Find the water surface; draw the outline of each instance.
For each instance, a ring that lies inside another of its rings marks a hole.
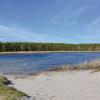
[[[81,63],[85,61],[95,60],[96,59],[100,59],[100,53],[98,52],[94,52],[94,53],[92,52],[88,53],[90,52],[85,53],[87,52],[82,53],[80,52],[73,52],[69,53],[44,53],[22,54],[1,54],[0,57],[0,73],[5,73],[16,74],[20,73],[21,74],[31,73],[33,72],[42,71],[52,68],[56,66],[57,67],[68,64],[76,64]]]

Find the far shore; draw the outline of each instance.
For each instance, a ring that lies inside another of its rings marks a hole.
[[[20,51],[16,52],[0,52],[0,54],[26,54],[39,53],[62,53],[75,52],[75,53],[80,52],[82,53],[87,52],[94,52],[92,53],[96,52],[100,52],[100,51]]]

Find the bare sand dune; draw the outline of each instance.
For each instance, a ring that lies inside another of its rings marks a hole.
[[[33,97],[29,100],[100,100],[100,72],[92,73],[89,72],[91,71],[75,71],[71,72],[65,71],[67,72],[47,72],[40,74],[37,76],[31,76],[20,78],[15,78],[15,76],[7,76],[14,84],[12,86],[19,90],[20,90]]]

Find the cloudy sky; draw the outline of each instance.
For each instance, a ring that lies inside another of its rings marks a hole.
[[[43,42],[55,42],[74,43],[100,43],[100,0],[0,0],[0,41],[24,41]]]

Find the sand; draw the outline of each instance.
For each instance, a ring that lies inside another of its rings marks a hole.
[[[42,54],[47,53],[67,53],[70,52],[68,53],[73,52],[75,53],[76,52],[76,53],[79,52],[83,53],[82,52],[84,53],[85,52],[100,52],[100,51],[17,51],[19,52],[15,51],[14,51],[12,52],[0,52],[0,56],[2,54],[31,54],[42,53],[40,54],[44,53]]]
[[[65,71],[61,72],[45,72],[38,75],[33,76],[21,77],[16,77],[11,75],[6,77],[11,80],[13,84],[11,86],[15,87],[15,88],[24,92],[28,94],[32,98],[29,100],[100,100],[100,72],[92,73],[89,71],[74,71],[72,72],[68,71]]]

